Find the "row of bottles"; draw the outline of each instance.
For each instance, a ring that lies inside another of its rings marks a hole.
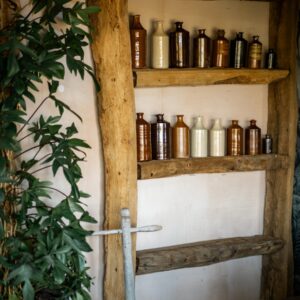
[[[252,68],[261,68],[262,60],[262,46],[258,36],[254,36],[248,47],[248,43],[243,37],[243,33],[239,32],[234,40],[230,42],[225,36],[225,31],[221,29],[217,33],[217,38],[212,41],[205,33],[205,29],[199,29],[199,35],[194,39],[193,48],[193,66],[201,68],[216,67],[226,67],[241,68],[245,67]],[[190,37],[189,32],[183,28],[183,22],[175,22],[176,30],[167,35],[164,31],[162,21],[155,21],[155,30],[151,38],[151,63],[153,68],[184,68],[189,67],[189,55]],[[147,33],[140,23],[140,15],[135,15],[130,29],[132,62],[133,68],[146,68],[146,45]],[[273,49],[270,49],[266,57],[266,68],[271,69],[275,67],[275,54]]]
[[[190,129],[184,122],[183,115],[177,115],[177,121],[172,130],[169,122],[165,121],[162,114],[156,115],[158,122],[150,124],[143,119],[143,113],[137,113],[136,129],[137,131],[137,157],[138,161],[157,160],[171,159],[171,149],[173,158],[203,157],[212,156],[223,156],[227,155],[234,156],[243,155],[244,144],[244,129],[238,125],[238,120],[232,120],[232,125],[225,130],[222,126],[220,119],[216,119],[211,129],[208,132],[203,123],[203,118],[200,116],[196,118],[194,126]],[[257,155],[263,153],[268,154],[272,153],[272,138],[268,135],[262,140],[263,144],[261,148],[261,129],[256,126],[256,121],[251,119],[250,126],[245,129],[245,155]],[[172,150],[171,147],[171,140],[172,142]],[[225,150],[227,147],[227,153]]]

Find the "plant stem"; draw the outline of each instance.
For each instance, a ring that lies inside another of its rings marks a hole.
[[[48,165],[48,166],[43,167],[34,171],[31,173],[29,174],[32,175],[45,169],[52,167],[52,165]]]

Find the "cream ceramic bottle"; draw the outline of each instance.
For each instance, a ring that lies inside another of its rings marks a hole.
[[[208,153],[208,132],[203,123],[203,116],[199,116],[195,118],[195,122],[194,125],[191,130],[191,157],[207,157]]]
[[[163,26],[163,22],[161,21],[155,21],[155,30],[151,38],[151,56],[152,68],[163,69],[168,68],[169,66],[169,39],[168,35],[164,32]]]
[[[209,139],[210,137],[210,156],[225,156],[225,130],[222,126],[221,121],[221,119],[217,118],[214,122],[212,127],[210,130]]]

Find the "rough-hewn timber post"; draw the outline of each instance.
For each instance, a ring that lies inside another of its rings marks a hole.
[[[98,94],[99,117],[102,140],[104,160],[105,186],[105,229],[120,228],[120,209],[126,207],[130,208],[133,224],[135,226],[136,218],[137,176],[135,122],[135,110],[134,95],[130,54],[130,44],[127,5],[127,0],[89,0],[87,4],[99,6],[102,10],[99,14],[92,17],[93,31],[93,39],[92,50],[97,77],[100,83],[101,90]],[[121,236],[108,236],[105,240],[105,263],[104,298],[108,300],[124,300],[123,266]],[[135,242],[132,247],[135,248]]]

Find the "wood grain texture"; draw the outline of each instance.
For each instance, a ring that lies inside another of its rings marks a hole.
[[[219,157],[196,158],[182,159],[175,159],[159,161],[154,160],[152,161],[138,163],[138,179],[149,179],[167,177],[187,174],[208,173],[215,173],[234,172],[263,170],[272,169],[272,170],[277,169],[287,168],[289,162],[287,156],[271,155],[265,155],[251,156],[246,155],[242,156],[236,157],[231,156]]]
[[[135,85],[137,88],[142,87],[157,87],[180,86],[194,86],[205,85],[228,84],[267,84],[287,77],[290,71],[286,70],[277,70],[255,69],[220,69],[216,68],[204,69],[191,68],[187,69],[166,69],[162,70],[156,69],[134,69]]]
[[[137,267],[136,271],[137,275],[147,274],[157,272],[166,271],[183,268],[187,268],[205,266],[225,261],[244,257],[267,254],[271,254],[276,252],[282,248],[284,244],[281,239],[265,236],[259,236],[229,238],[216,240],[204,241],[190,244],[186,244],[168,247],[138,251],[137,254]]]
[[[270,47],[274,48],[277,54],[278,59],[278,67],[291,70],[289,77],[279,82],[271,84],[269,88],[268,121],[268,132],[272,134],[274,141],[275,151],[280,154],[288,156],[289,164],[287,169],[267,170],[266,183],[266,193],[264,219],[264,234],[278,237],[286,241],[283,250],[271,256],[264,256],[263,262],[261,299],[281,300],[292,294],[293,290],[293,269],[291,216],[292,212],[292,196],[296,141],[297,116],[296,75],[296,45],[298,9],[298,1],[290,0],[283,0],[276,3],[270,3]]]
[[[132,226],[136,225],[137,172],[136,159],[135,103],[132,83],[132,72],[130,54],[130,46],[127,0],[89,0],[87,5],[95,5],[101,8],[100,14],[91,16],[93,38],[92,51],[96,73],[101,89],[97,96],[98,100],[99,117],[103,150],[105,182],[105,218],[104,229],[110,229],[120,228],[120,209],[126,207],[130,209],[132,220]],[[105,238],[104,246],[105,256],[104,299],[109,300],[124,299],[122,244],[120,235],[112,235]],[[135,242],[133,238],[133,256],[135,259]]]

